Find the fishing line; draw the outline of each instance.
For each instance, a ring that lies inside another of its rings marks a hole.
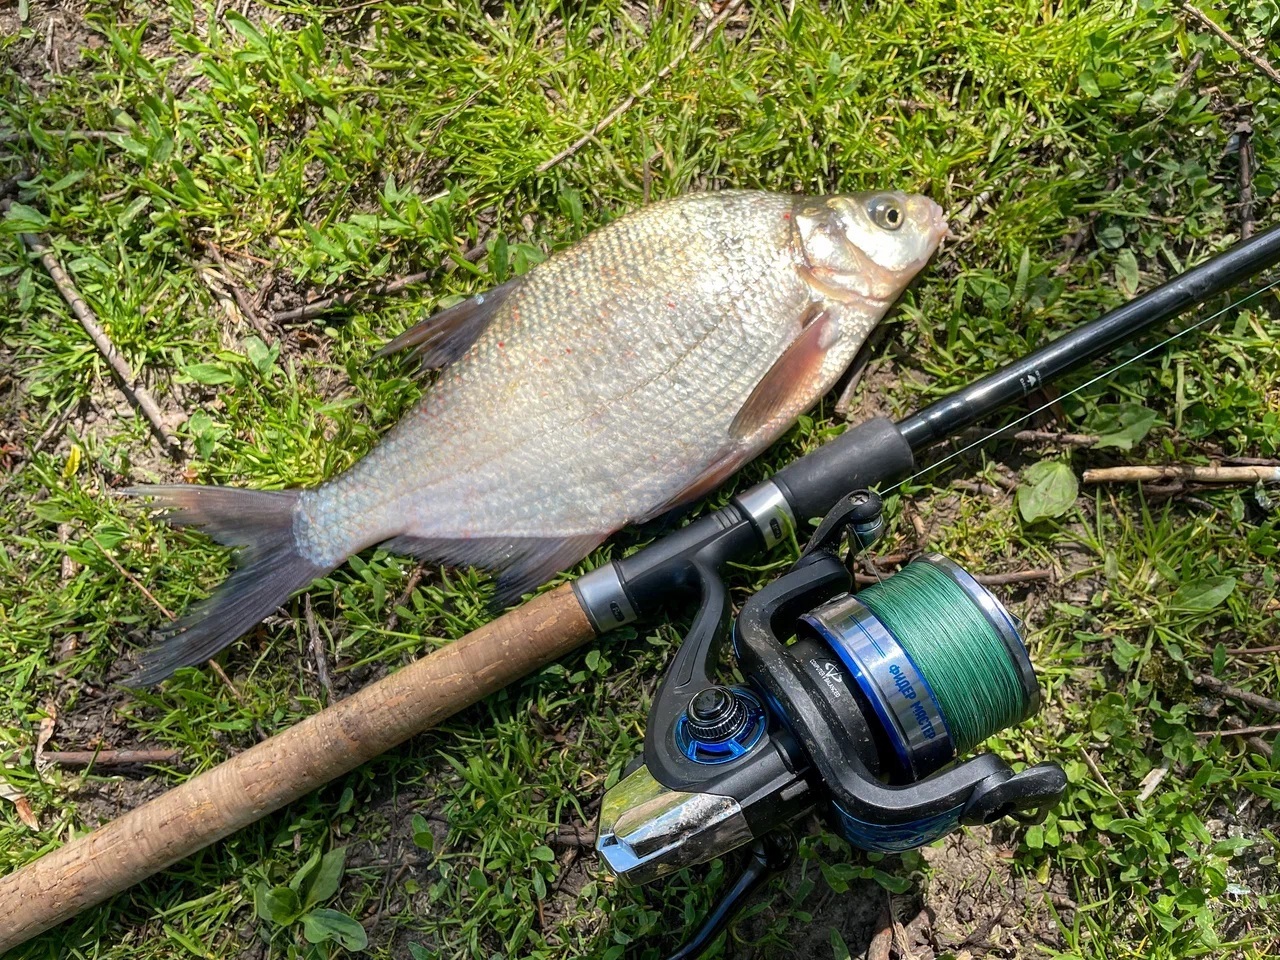
[[[1021,424],[1054,405],[1111,376],[1116,372],[1162,349],[1170,343],[1204,326],[1280,285],[1280,277],[1242,297],[1218,311],[1175,333],[1128,359],[1107,368],[1099,374],[1056,398],[1046,402],[1023,415],[923,468],[910,476],[883,491],[882,496],[887,496],[914,480],[942,466],[999,435]]]

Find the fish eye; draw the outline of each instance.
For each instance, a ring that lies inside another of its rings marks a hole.
[[[886,196],[879,196],[870,201],[867,208],[868,214],[874,223],[881,228],[892,231],[899,229],[905,220],[901,204],[896,199]]]

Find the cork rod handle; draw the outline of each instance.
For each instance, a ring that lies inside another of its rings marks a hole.
[[[534,600],[141,806],[0,879],[0,954],[295,800],[586,642],[595,635],[570,586],[566,584]]]

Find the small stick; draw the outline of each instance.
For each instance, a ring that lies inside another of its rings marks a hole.
[[[999,912],[989,917],[981,923],[957,945],[957,950],[963,950],[969,947],[976,947],[985,943],[997,924],[1002,922],[1009,907],[1007,903],[1001,907]]]
[[[175,749],[141,749],[137,750],[67,751],[43,751],[42,758],[46,763],[71,769],[102,768],[143,765],[154,765],[172,763],[180,758],[181,752]]]
[[[1197,8],[1188,3],[1183,3],[1182,9],[1194,17],[1216,34],[1236,52],[1250,61],[1271,79],[1275,83],[1280,84],[1280,72],[1263,57],[1252,52],[1228,33],[1218,24]]]
[[[1140,784],[1140,791],[1136,799],[1138,803],[1143,803],[1151,797],[1169,771],[1168,766],[1156,766],[1143,779]]]
[[[417,564],[400,596],[395,603],[387,622],[387,631],[394,631],[398,625],[399,615],[396,608],[405,605],[424,576],[425,570],[422,564]]]
[[[551,843],[567,847],[593,848],[597,840],[596,832],[590,828],[579,824],[567,824],[558,826],[555,834],[550,839]]]
[[[1246,744],[1257,753],[1270,760],[1273,755],[1273,747],[1260,737],[1256,736],[1246,736]],[[1245,732],[1243,722],[1234,717],[1228,717],[1224,721],[1232,730],[1233,734]]]
[[[1237,134],[1239,138],[1238,158],[1239,162],[1239,194],[1241,239],[1248,239],[1253,233],[1253,191],[1252,184],[1253,148],[1251,138],[1253,126],[1246,120],[1237,126]]]
[[[316,300],[299,307],[276,314],[276,322],[283,323],[293,322],[309,318],[337,307],[342,307],[362,296],[378,296],[396,293],[411,285],[423,282],[431,276],[434,271],[424,271],[379,284],[365,291],[353,291]]]
[[[1004,494],[1005,490],[992,484],[962,479],[957,479],[952,482],[951,486],[956,489],[979,495],[991,497],[998,497]]]
[[[431,277],[435,271],[423,271],[379,284],[365,290],[357,290],[315,300],[296,308],[278,313],[275,318],[278,323],[288,323],[310,318],[334,308],[340,308],[360,298],[387,295],[397,293],[412,285],[423,282]],[[480,242],[462,254],[465,260],[472,262],[478,259],[486,252],[486,248]],[[442,265],[449,263],[450,259],[446,258]]]
[[[1247,736],[1263,733],[1273,733],[1280,732],[1280,724],[1272,724],[1268,725],[1248,726],[1237,727],[1226,730],[1195,731],[1194,735],[1198,737],[1210,738],[1225,735]]]
[[[1256,655],[1280,653],[1280,645],[1271,645],[1273,646],[1234,648],[1230,648],[1226,649],[1225,653],[1230,656],[1237,656]]]
[[[1234,465],[1280,467],[1280,461],[1266,458],[1241,456],[1223,456],[1221,459],[1226,463]]]
[[[176,615],[157,600],[155,596],[133,575],[123,567],[91,533],[86,531],[86,536],[97,546],[99,550],[112,566],[144,595],[168,620],[172,621],[176,619]]]
[[[1048,580],[1053,578],[1053,571],[1049,569],[1035,569],[1031,570],[991,574],[975,574],[972,579],[985,586],[996,586],[1009,585],[1042,580]],[[859,585],[869,585],[879,583],[884,577],[878,578],[872,574],[855,573],[855,582]]]
[[[1196,686],[1203,687],[1222,696],[1250,705],[1258,709],[1280,714],[1280,702],[1230,685],[1214,677],[1207,675],[1196,676],[1193,682]]]
[[[876,932],[869,943],[866,953],[866,960],[889,960],[894,937],[893,919],[889,902],[886,895],[886,901],[876,922]]]
[[[44,266],[54,284],[96,346],[118,377],[125,393],[143,413],[168,454],[176,458],[181,456],[181,446],[165,430],[160,410],[148,390],[134,379],[134,375],[127,362],[116,349],[77,290],[50,247],[33,235],[22,232],[21,240]],[[11,202],[7,200],[0,200],[0,214],[8,211]]]
[[[216,245],[206,242],[203,245],[214,261],[222,267],[229,287],[237,305],[241,312],[258,333],[266,345],[270,346],[272,342],[270,335],[244,290],[234,277],[229,266]]]
[[[1099,437],[1094,435],[1067,433],[1059,433],[1043,430],[1022,430],[1016,432],[1012,435],[1015,440],[1029,443],[1044,442],[1067,446],[1092,446],[1098,442]]]
[[[644,84],[633,94],[627,97],[588,132],[571,145],[538,166],[535,172],[540,175],[572,156],[611,125],[640,99],[648,95],[656,85],[670,75],[681,62],[694,53],[743,5],[744,0],[731,0],[707,25],[685,50],[678,54],[652,78]]]
[[[310,650],[316,666],[317,677],[326,694],[326,703],[334,699],[334,691],[328,668],[326,649],[313,612],[311,599],[309,594],[304,594],[304,607],[305,619],[310,639]]]
[[[1016,584],[1041,580],[1053,580],[1053,570],[1045,568],[994,574],[978,574],[973,577],[978,583],[987,586],[995,586]]]
[[[1082,753],[1086,765],[1095,779],[1116,801],[1121,810],[1129,817],[1129,812],[1126,806],[1119,796],[1111,787],[1092,756],[1089,750],[1085,749]]]
[[[1280,467],[1171,464],[1146,466],[1136,465],[1086,470],[1083,475],[1084,483],[1135,482],[1174,479],[1202,483],[1239,483],[1280,482]]]
[[[141,582],[117,561],[91,533],[85,532],[88,537],[117,571],[139,590],[169,621],[177,620],[177,615],[164,606]],[[245,706],[244,699],[219,663],[212,659],[205,662],[220,679],[241,706]],[[260,739],[266,738],[264,734],[259,730]]]

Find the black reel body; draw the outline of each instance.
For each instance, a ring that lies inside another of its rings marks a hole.
[[[647,729],[643,763],[607,793],[602,804],[598,849],[616,875],[641,883],[720,855],[817,811],[832,829],[858,848],[895,853],[927,843],[965,824],[987,823],[1009,814],[1033,822],[1061,797],[1067,779],[1056,764],[1040,764],[1017,773],[991,753],[958,760],[962,747],[945,710],[914,658],[882,617],[852,593],[853,579],[837,553],[846,534],[855,548],[866,547],[879,532],[880,500],[862,490],[843,500],[825,520],[793,569],[751,598],[731,624],[725,592],[710,561],[702,570],[703,605],[656,698]],[[1035,714],[1039,701],[1035,678],[1014,618],[961,568],[936,554],[911,563],[929,565],[933,579],[943,576],[953,599],[988,628],[995,655],[1009,658],[1004,671],[1014,688],[1015,723]],[[718,685],[708,676],[720,644],[729,639],[745,685]]]

